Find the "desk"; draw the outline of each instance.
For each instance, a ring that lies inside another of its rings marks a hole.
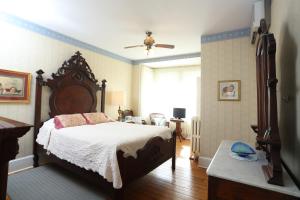
[[[232,141],[223,141],[219,147],[207,170],[208,178],[208,200],[220,200],[218,199],[227,200],[235,199],[244,200],[265,200],[269,199],[276,200],[291,200],[300,199],[300,191],[284,169],[283,172],[284,186],[280,186],[269,184],[266,182],[261,166],[266,164],[267,162],[263,151],[257,151],[258,157],[258,161],[242,161],[234,159],[230,156]]]
[[[176,133],[176,137],[177,135],[181,143],[182,138],[184,141],[185,139],[182,135],[181,123],[184,122],[182,119],[172,119],[169,121],[177,123],[176,124],[176,131],[175,129]]]
[[[8,169],[8,164],[9,160],[15,159],[15,157],[18,153],[19,147],[18,143],[18,139],[27,133],[31,127],[32,126],[24,123],[1,117],[0,118],[0,200],[6,200],[10,198],[6,196],[7,185]]]

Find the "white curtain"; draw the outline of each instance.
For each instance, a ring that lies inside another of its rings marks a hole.
[[[190,122],[192,117],[197,115],[200,106],[199,97],[200,82],[198,81],[200,76],[200,66],[187,66],[185,67],[163,68],[156,69],[152,69],[145,67],[142,72],[141,99],[141,114],[145,117],[154,112],[162,113],[169,119],[173,117],[173,108],[177,107],[186,109],[186,114],[185,123],[183,127],[183,133],[187,138],[190,134]]]

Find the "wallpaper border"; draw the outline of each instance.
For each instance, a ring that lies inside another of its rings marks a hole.
[[[164,61],[168,61],[172,60],[183,59],[194,58],[201,57],[201,52],[196,52],[194,53],[184,54],[169,56],[153,58],[146,59],[134,60],[132,62],[133,66],[134,65],[145,63],[159,62]]]
[[[2,12],[0,12],[0,21],[1,19],[4,21],[17,26],[34,32],[63,42],[69,44],[82,48],[89,50],[102,55],[107,56],[114,59],[125,62],[125,63],[132,64],[132,61],[129,59],[113,53],[95,46],[81,41],[63,34],[57,32],[44,27],[28,21],[12,15]]]
[[[201,44],[213,42],[218,41],[233,39],[237,38],[250,36],[250,27],[245,28],[239,29],[238,29],[230,31],[223,32],[214,34],[206,35],[201,36]]]

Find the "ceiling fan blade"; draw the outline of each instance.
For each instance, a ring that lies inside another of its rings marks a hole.
[[[139,47],[144,47],[144,45],[133,45],[135,46],[130,46],[124,47],[125,49]]]
[[[168,48],[172,49],[176,47],[174,45],[162,44],[156,44],[153,46],[161,48]]]

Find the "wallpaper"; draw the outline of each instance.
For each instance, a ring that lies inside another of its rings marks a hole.
[[[100,82],[104,77],[107,81],[107,91],[123,91],[125,98],[123,108],[131,108],[131,87],[132,65],[95,53],[91,51],[79,48],[59,41],[12,25],[2,21],[0,21],[1,33],[0,42],[1,46],[0,51],[0,68],[25,72],[29,72],[32,74],[31,93],[31,100],[30,104],[0,104],[0,116],[6,117],[26,122],[33,125],[34,113],[35,81],[35,71],[42,68],[45,72],[45,78],[50,77],[51,73],[56,72],[57,70],[62,64],[64,60],[68,59],[78,50],[83,54],[95,75]],[[33,138],[33,133],[31,129],[30,133],[20,139],[20,152],[17,156],[20,157],[32,154]],[[45,89],[42,101],[42,117],[44,120],[48,118],[49,107],[48,105],[49,91]],[[107,104],[106,107],[106,113],[114,118],[117,117],[117,106],[111,106]]]
[[[255,53],[255,46],[251,45],[249,37],[243,37],[239,38],[212,42],[202,44],[201,55],[201,122],[200,157],[213,157],[218,147],[222,140],[241,140],[254,145],[255,140],[255,136],[250,129],[250,125],[256,124],[257,113],[256,100],[256,76]],[[241,80],[241,101],[236,102],[230,101],[218,101],[217,96],[218,80]]]
[[[131,101],[132,107],[131,107],[133,111],[134,115],[139,116],[141,112],[140,104],[141,98],[141,84],[142,80],[141,79],[141,75],[143,67],[142,65],[134,65],[132,71],[132,84],[131,93],[132,93],[131,97]]]

